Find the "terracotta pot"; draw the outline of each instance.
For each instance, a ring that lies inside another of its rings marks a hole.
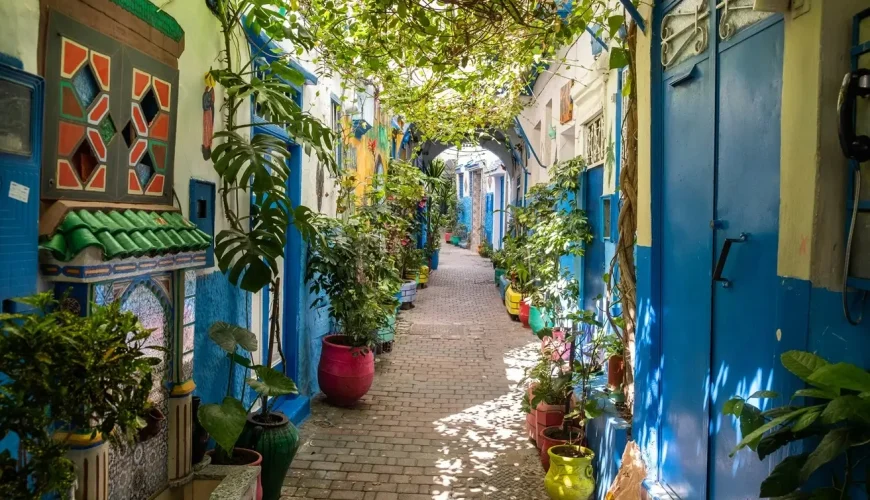
[[[528,437],[532,442],[536,442],[537,426],[536,413],[536,409],[531,409],[530,413],[526,415],[526,432]],[[532,383],[528,386],[526,397],[530,405],[533,398],[533,390],[537,387],[537,383]]]
[[[530,314],[530,301],[527,299],[525,299],[520,302],[518,316],[521,323],[525,328],[530,328],[530,322],[529,324]]]
[[[608,382],[608,386],[614,389],[621,388],[625,374],[625,365],[623,355],[613,355],[608,360],[607,376]]]
[[[166,418],[162,411],[157,408],[151,408],[145,416],[146,426],[140,429],[138,433],[138,442],[143,442],[151,439],[158,435],[162,429]]]
[[[565,413],[565,404],[555,405],[549,405],[543,402],[538,404],[535,410],[536,416],[536,433],[535,438],[536,442],[540,444],[542,435],[545,429],[549,427],[558,426],[562,425]]]
[[[562,430],[561,425],[548,427],[540,434],[538,443],[540,444],[539,450],[541,463],[545,471],[548,471],[550,467],[550,457],[548,452],[552,447],[565,444],[582,445],[582,429],[575,427],[571,427],[571,440],[559,437],[552,437],[553,434],[561,434]]]
[[[255,451],[249,449],[237,447],[233,449],[233,463],[228,465],[235,466],[262,466],[262,455]],[[257,487],[256,500],[262,500],[263,495],[261,475],[258,475],[257,480]],[[211,450],[206,453],[210,456],[214,457],[214,450]]]
[[[371,386],[374,378],[374,353],[369,349],[352,347],[346,344],[345,335],[326,335],[322,341],[322,350],[318,370],[318,381],[321,389],[329,402],[338,406],[349,406],[354,404],[367,393]]]

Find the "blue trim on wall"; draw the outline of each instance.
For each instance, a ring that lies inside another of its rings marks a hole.
[[[499,179],[500,206],[499,207],[499,239],[497,248],[501,250],[502,246],[504,237],[504,212],[506,205],[505,201],[504,192],[505,177],[503,174]]]
[[[515,116],[514,121],[516,130],[525,142],[527,149],[527,151],[531,153],[542,168],[546,169],[548,166],[543,165],[533,148],[518,118]],[[525,166],[521,165],[524,170],[528,173],[528,172]]]
[[[253,57],[263,57],[266,61],[271,62],[279,58],[279,53],[286,54],[280,46],[269,38],[262,30],[258,33],[254,33],[250,25],[243,20],[244,30],[246,34],[250,45],[252,49],[251,53]],[[318,84],[318,76],[306,69],[298,62],[292,58],[288,58],[288,62],[289,66],[298,71],[303,77],[306,84]],[[288,82],[295,87],[299,90],[298,86],[292,83]],[[272,49],[277,49],[277,52]]]

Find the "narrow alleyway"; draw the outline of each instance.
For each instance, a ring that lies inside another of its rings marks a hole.
[[[493,280],[492,264],[470,251],[446,245],[441,250],[439,270],[433,272],[428,289],[419,291],[415,309],[403,312],[393,352],[377,357],[377,374],[372,390],[355,409],[333,408],[319,399],[312,403],[312,416],[301,428],[302,444],[285,484],[284,500],[318,498],[364,500],[418,499],[437,500],[476,498],[531,500],[546,498],[542,484],[543,472],[534,447],[524,436],[524,416],[520,407],[521,390],[517,389],[525,368],[533,362],[537,343],[529,330],[508,318]]]

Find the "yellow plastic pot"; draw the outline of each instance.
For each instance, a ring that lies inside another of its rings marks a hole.
[[[513,316],[518,316],[519,312],[520,303],[522,299],[522,295],[519,293],[513,290],[510,284],[506,290],[505,297],[505,306],[509,314]]]
[[[430,271],[429,267],[424,265],[420,267],[418,283],[424,285],[428,283]]]
[[[544,480],[546,491],[552,500],[587,500],[593,496],[595,485],[592,462],[594,454],[591,450],[575,445],[566,445],[553,446],[548,451],[550,462],[550,468]],[[584,457],[564,457],[557,453],[569,449],[583,452]]]
[[[404,279],[407,281],[413,281],[418,284],[420,283],[420,271],[408,270],[405,273]]]

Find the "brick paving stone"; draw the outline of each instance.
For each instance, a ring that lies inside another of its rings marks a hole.
[[[419,290],[414,309],[401,312],[393,352],[376,357],[376,377],[371,391],[353,408],[335,408],[316,397],[312,402],[312,415],[300,430],[303,442],[286,480],[282,500],[320,498],[327,489],[330,499],[373,500],[446,500],[480,498],[496,500],[544,500],[543,473],[534,446],[524,437],[524,416],[521,410],[522,389],[518,386],[526,368],[533,364],[539,342],[530,331],[508,317],[493,279],[492,263],[471,252],[445,244],[441,250],[439,269],[431,274],[428,289]]]

